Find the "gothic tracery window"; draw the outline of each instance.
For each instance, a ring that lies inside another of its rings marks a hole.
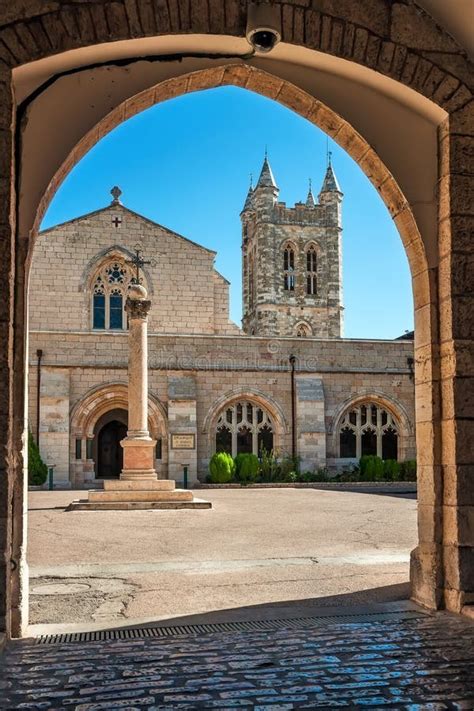
[[[295,253],[293,249],[289,244],[284,248],[283,255],[283,271],[284,291],[295,291]]]
[[[306,264],[307,276],[306,280],[307,294],[310,295],[317,295],[317,253],[315,247],[311,246],[307,251],[306,256]]]
[[[122,330],[126,328],[126,315],[124,309],[126,294],[129,286],[133,282],[133,278],[127,266],[119,258],[105,262],[96,275],[93,282],[92,295],[92,328],[99,330]]]
[[[252,453],[260,456],[262,448],[269,452],[274,448],[274,427],[270,416],[267,411],[260,406],[247,401],[240,401],[224,407],[217,420],[215,435],[216,452],[224,451],[234,456],[241,453]]]
[[[344,458],[359,458],[364,455],[376,455],[384,459],[398,459],[398,446],[399,426],[394,416],[386,409],[372,402],[367,402],[360,405],[350,407],[344,415],[340,423],[338,435],[339,439],[339,457]]]

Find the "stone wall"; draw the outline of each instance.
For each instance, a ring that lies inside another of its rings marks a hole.
[[[134,213],[120,205],[112,205],[106,209],[79,218],[45,231],[38,236],[33,256],[30,283],[30,327],[43,329],[90,330],[92,325],[91,313],[93,278],[101,263],[109,257],[118,256],[120,260],[132,258],[135,243],[142,244],[145,259],[153,259],[155,264],[145,266],[144,278],[152,299],[148,330],[157,332],[214,333],[239,333],[239,328],[228,319],[228,282],[213,268],[215,252],[202,247],[181,236]]]
[[[404,341],[317,340],[313,339],[212,336],[160,336],[152,333],[149,337],[149,384],[151,396],[164,407],[167,431],[163,443],[163,460],[167,462],[169,476],[181,481],[183,463],[189,466],[190,482],[207,473],[207,464],[215,445],[215,421],[224,404],[237,398],[250,398],[268,410],[275,425],[275,448],[281,452],[291,453],[291,383],[288,357],[293,353],[296,357],[296,364],[298,451],[304,467],[324,466],[338,457],[335,429],[341,409],[360,396],[374,397],[406,415],[409,426],[403,434],[400,458],[412,458],[415,454],[414,423],[414,388],[407,359],[413,356],[413,343]],[[74,333],[33,331],[30,335],[30,379],[29,418],[32,425],[36,422],[36,349],[43,349],[43,372],[48,373],[48,393],[42,389],[40,447],[43,454],[56,453],[52,446],[57,429],[65,433],[68,424],[64,406],[64,373],[69,375],[69,411],[75,410],[89,393],[100,386],[127,382],[128,335],[117,333]],[[172,450],[169,439],[172,433],[195,433],[197,445],[196,451]],[[65,486],[75,471],[73,459],[68,470],[57,466],[56,480]],[[57,401],[57,410],[52,412],[50,404]],[[73,458],[74,449],[72,441],[69,449]],[[112,399],[109,407],[117,406]]]

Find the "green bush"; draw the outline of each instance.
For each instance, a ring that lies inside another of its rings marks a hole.
[[[269,452],[263,447],[260,453],[260,467],[259,480],[265,482],[277,481],[279,479],[280,469],[279,465],[273,451]]]
[[[331,481],[331,478],[327,469],[323,468],[320,468],[314,472],[313,473],[313,477],[312,481],[317,482],[326,482]]]
[[[288,481],[288,476],[293,472],[299,473],[300,469],[300,457],[293,457],[289,455],[284,455],[279,462],[279,468],[277,481],[283,482]]]
[[[48,469],[46,465],[43,461],[40,454],[39,449],[30,431],[28,434],[28,479],[29,485],[34,485],[39,486],[45,483],[48,473]]]
[[[298,475],[298,481],[305,483],[320,482],[324,482],[330,480],[326,469],[321,468],[321,469],[310,471],[300,472]]]
[[[218,452],[213,455],[209,463],[210,479],[212,483],[229,483],[232,479],[234,474],[235,468],[234,460],[230,454],[223,452]]]
[[[400,473],[401,469],[400,465],[396,460],[392,459],[387,459],[389,460],[384,460],[384,478],[388,481],[396,481],[400,480]]]
[[[234,461],[235,463],[235,471],[236,479],[242,483],[248,483],[256,481],[260,470],[260,463],[257,456],[249,453],[237,455]]]
[[[384,462],[380,457],[373,455],[365,455],[361,457],[359,464],[360,476],[360,481],[376,481],[384,479]]]
[[[417,467],[416,460],[406,460],[400,464],[400,480],[405,481],[416,482],[416,475]]]

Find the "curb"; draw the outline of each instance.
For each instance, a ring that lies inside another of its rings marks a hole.
[[[262,483],[254,483],[243,485],[238,483],[220,484],[197,483],[193,485],[193,489],[251,489],[280,488],[301,488],[339,490],[363,490],[368,489],[382,491],[390,491],[406,493],[417,493],[417,486],[416,482],[372,482],[362,481],[360,482],[313,482],[275,483],[268,482]]]

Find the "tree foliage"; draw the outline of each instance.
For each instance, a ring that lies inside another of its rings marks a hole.
[[[30,431],[28,434],[28,480],[30,485],[35,485],[40,486],[46,481],[48,473],[48,469],[46,465],[43,461],[40,454],[39,449]]]

